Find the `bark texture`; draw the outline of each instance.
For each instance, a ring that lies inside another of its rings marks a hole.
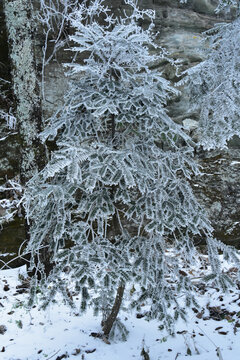
[[[26,0],[4,0],[4,10],[7,33],[9,48],[9,55],[11,68],[12,88],[18,134],[18,141],[20,145],[20,162],[19,167],[21,184],[25,185],[28,180],[33,176],[35,172],[44,166],[46,157],[45,148],[41,143],[38,136],[42,128],[42,114],[41,99],[38,75],[36,67],[34,34],[36,30],[34,24],[35,21],[32,1]],[[44,263],[47,269],[51,266],[48,252],[45,250],[41,255]],[[26,220],[22,225],[25,229],[25,240],[29,240],[29,226]]]
[[[121,284],[118,288],[117,291],[114,304],[110,313],[106,320],[103,322],[102,326],[103,332],[106,337],[108,337],[111,331],[113,325],[118,315],[122,302],[125,286]]]
[[[8,38],[11,67],[12,83],[16,117],[21,147],[21,157],[20,172],[21,180],[23,184],[31,177],[36,169],[42,167],[44,162],[44,149],[37,137],[41,129],[42,125],[41,103],[39,85],[36,68],[33,37],[34,31],[33,23],[34,19],[33,14],[32,2],[28,0],[4,0],[4,9]]]

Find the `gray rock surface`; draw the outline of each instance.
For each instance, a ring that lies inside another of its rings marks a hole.
[[[193,188],[199,200],[205,208],[212,222],[215,232],[216,237],[224,242],[235,246],[240,249],[240,184],[239,180],[240,170],[240,162],[239,149],[230,148],[223,151],[199,154],[199,162],[202,167],[202,171],[203,175],[193,181]]]

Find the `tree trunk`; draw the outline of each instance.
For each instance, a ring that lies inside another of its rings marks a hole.
[[[104,335],[108,338],[109,335],[113,325],[118,315],[121,305],[123,297],[125,286],[126,285],[120,284],[117,290],[117,292],[114,304],[110,313],[107,318],[107,319],[102,322],[102,327]],[[113,233],[112,234],[113,239],[114,239],[116,235],[120,233],[120,225],[116,213],[114,213],[112,219],[112,229],[109,231]],[[111,113],[111,133],[113,148],[116,148],[115,144],[115,115]],[[113,200],[114,198],[114,194],[116,191],[116,187],[112,186],[111,192]]]
[[[34,47],[34,35],[37,29],[35,24],[36,20],[34,16],[33,2],[28,0],[3,0],[4,7],[5,19],[8,37],[9,49],[9,54],[11,66],[11,70],[13,94],[19,139],[21,149],[20,178],[21,184],[24,186],[27,182],[35,173],[43,168],[46,162],[46,151],[38,136],[43,127],[42,118],[41,93],[39,83],[40,83],[36,63]],[[47,276],[53,265],[50,260],[51,255],[46,247],[40,253],[40,260],[44,265]],[[30,238],[29,230],[29,226],[25,220],[26,240]],[[47,238],[43,246],[48,243]],[[37,263],[37,256],[35,260]]]
[[[35,59],[33,35],[36,29],[34,29],[34,16],[33,12],[32,1],[26,0],[4,0],[4,9],[6,25],[8,36],[8,42],[10,45],[9,53],[10,57],[13,93],[19,138],[21,146],[21,153],[20,176],[23,185],[28,181],[37,169],[41,169],[45,163],[45,149],[37,136],[42,129],[42,120],[41,99]]]
[[[104,335],[107,337],[109,336],[110,332],[115,321],[118,315],[122,302],[125,287],[126,286],[121,284],[118,288],[114,304],[112,308],[111,312],[105,321],[103,322],[102,327]]]

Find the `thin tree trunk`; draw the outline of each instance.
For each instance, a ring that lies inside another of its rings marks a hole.
[[[115,299],[114,304],[109,315],[108,315],[107,319],[102,322],[102,328],[104,335],[105,335],[107,339],[111,331],[113,325],[118,315],[122,302],[124,292],[125,288],[125,285],[121,284],[120,284],[117,290],[117,293]],[[113,229],[112,230],[114,238],[117,234],[118,234],[120,229],[120,225],[116,215],[116,214],[117,213],[113,214],[112,225]],[[115,116],[113,113],[111,116],[111,132],[112,142],[114,149],[116,146],[114,145],[115,139]],[[113,194],[115,193],[115,186],[112,186],[111,192],[112,194],[113,199],[114,198]]]
[[[126,286],[121,284],[118,288],[114,304],[112,308],[111,312],[105,321],[103,322],[102,327],[103,332],[106,337],[108,337],[112,328],[113,325],[118,315],[122,302],[125,287]]]

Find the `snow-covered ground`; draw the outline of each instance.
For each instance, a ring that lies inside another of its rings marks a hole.
[[[201,310],[189,309],[187,324],[181,320],[177,321],[175,337],[171,337],[161,330],[157,321],[148,322],[143,318],[137,318],[135,314],[121,312],[120,317],[130,332],[127,342],[112,342],[108,345],[100,339],[90,336],[91,332],[99,332],[101,319],[94,317],[90,310],[85,316],[78,316],[76,312],[61,304],[53,304],[45,311],[39,310],[37,306],[30,311],[26,310],[25,304],[28,296],[27,292],[20,294],[23,290],[15,287],[21,284],[18,273],[25,273],[25,268],[0,270],[0,360],[40,360],[45,359],[60,360],[65,358],[75,360],[79,359],[90,360],[145,360],[141,354],[143,346],[145,350],[149,355],[151,360],[170,359],[168,360],[184,359],[190,355],[191,359],[204,360],[240,360],[240,291],[237,289],[225,295],[213,288],[199,289],[199,295],[198,300],[201,305]]]

